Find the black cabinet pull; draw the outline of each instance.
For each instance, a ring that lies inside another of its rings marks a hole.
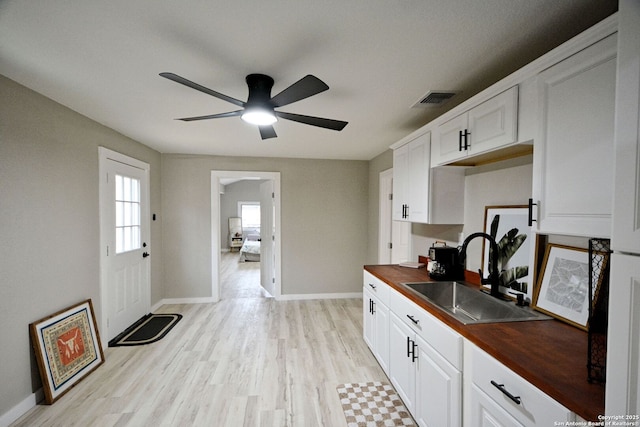
[[[519,396],[515,396],[509,392],[508,392],[504,386],[504,384],[499,384],[493,380],[491,380],[491,384],[497,388],[512,401],[519,405],[521,404],[521,399]]]
[[[409,357],[412,359],[412,363],[416,361],[418,357],[416,353],[416,349],[417,345],[414,341],[409,338],[411,337],[407,337],[407,357]]]
[[[528,226],[530,226],[530,228],[533,224],[533,222],[537,222],[537,220],[533,219],[533,206],[537,206],[537,203],[533,203],[533,199],[531,198],[529,198],[528,207]]]
[[[462,142],[463,136],[463,132],[461,129],[459,132],[459,151],[463,151]]]
[[[373,289],[375,290],[376,289],[376,285],[375,285],[371,283],[369,283],[369,286]]]
[[[409,210],[408,212],[409,206],[407,204],[403,204],[402,209],[402,218],[404,219],[408,218],[409,214]]]
[[[419,324],[419,320],[415,319],[412,315],[407,315],[407,316],[413,323],[417,325]]]
[[[468,142],[470,133],[466,128],[463,134],[464,138],[464,150],[468,150],[470,146],[469,141]]]
[[[371,313],[374,314],[375,314],[375,301],[371,300]]]

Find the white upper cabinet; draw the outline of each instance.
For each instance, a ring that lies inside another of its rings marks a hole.
[[[636,1],[626,1],[620,8],[620,39],[618,56],[618,84],[616,98],[616,141],[614,211],[612,245],[613,250],[640,253],[640,64],[640,4]]]
[[[457,168],[431,168],[431,132],[425,132],[393,150],[393,220],[435,224],[458,224],[463,222],[464,188],[464,170]]]
[[[434,134],[434,139],[432,149],[432,165],[444,165],[466,157],[475,155],[517,142],[518,102],[518,86],[515,86],[438,126]]]
[[[534,156],[533,199],[537,206],[534,225],[540,233],[576,235],[591,237],[610,237],[611,231],[613,173],[613,150],[617,37],[613,34],[586,48],[540,73],[538,77],[538,118],[539,122],[538,135],[534,143]]]

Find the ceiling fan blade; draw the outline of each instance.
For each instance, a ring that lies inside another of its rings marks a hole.
[[[348,122],[324,118],[302,115],[278,111],[275,111],[276,116],[280,117],[284,119],[295,121],[301,123],[310,125],[329,129],[339,131],[343,129],[348,123]]]
[[[287,105],[309,97],[316,94],[320,93],[329,89],[329,86],[313,75],[307,75],[278,94],[271,98],[271,104],[275,107]]]
[[[220,99],[234,104],[239,106],[244,107],[245,103],[239,100],[220,93],[193,82],[189,80],[170,72],[163,72],[158,75],[191,88],[210,95]]]
[[[278,137],[272,125],[265,125],[263,126],[258,126],[260,131],[260,133],[262,140]]]
[[[208,115],[203,116],[189,117],[176,119],[176,120],[187,121],[193,121],[220,118],[238,116],[242,114],[244,110],[237,110],[237,111]]]

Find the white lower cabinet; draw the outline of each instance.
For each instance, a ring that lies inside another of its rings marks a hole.
[[[486,394],[477,386],[473,383],[470,393],[471,415],[469,418],[471,426],[482,427],[523,427],[523,424],[520,423],[512,416]]]
[[[404,404],[420,427],[543,427],[557,425],[576,420],[575,414],[511,370],[424,309],[366,271],[364,275],[364,338],[392,383]]]
[[[416,369],[416,364],[417,356],[415,352],[415,333],[404,321],[400,320],[396,314],[392,312],[390,314],[390,336],[389,340],[390,350],[390,364],[389,377],[391,381],[406,407],[413,415],[415,412]]]
[[[391,291],[389,298],[390,310],[390,355],[389,378],[409,411],[420,426],[427,427],[452,427],[461,425],[462,406],[462,374],[460,369],[462,338],[455,332],[415,304],[395,291]],[[445,356],[451,357],[449,361]]]
[[[462,373],[453,366],[421,338],[417,335],[416,340],[418,352],[418,361],[416,381],[416,390],[415,417],[418,425],[431,427],[446,426],[461,426],[462,382]]]
[[[373,354],[384,371],[388,376],[389,372],[389,320],[388,297],[389,287],[381,281],[366,271],[364,272],[363,299],[363,328],[364,332],[363,337]]]
[[[468,389],[470,404],[470,413],[466,418],[469,427],[504,426],[516,426],[531,427],[561,425],[566,425],[566,421],[575,421],[575,414],[563,406],[489,355],[471,343],[465,342],[465,352],[470,352],[470,356],[465,362],[470,359],[470,367],[465,366],[465,375],[470,375],[471,384]]]

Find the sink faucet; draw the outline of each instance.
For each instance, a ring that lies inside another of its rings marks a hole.
[[[502,294],[499,289],[500,283],[499,279],[500,275],[498,269],[498,246],[494,238],[493,238],[488,234],[481,232],[477,232],[468,236],[464,241],[459,251],[459,261],[464,272],[465,267],[467,247],[470,241],[478,237],[482,237],[488,240],[490,244],[490,250],[489,255],[491,262],[490,271],[489,275],[486,279],[482,277],[482,272],[480,269],[481,282],[483,285],[490,284],[491,288],[490,294],[495,297],[502,298]]]

